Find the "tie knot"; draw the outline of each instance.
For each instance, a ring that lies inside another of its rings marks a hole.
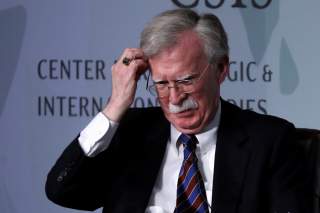
[[[197,146],[198,141],[195,135],[191,134],[192,135],[185,134],[181,134],[178,139],[178,143],[179,142],[184,145],[184,147],[188,148],[192,151],[194,151],[196,148],[196,144]]]

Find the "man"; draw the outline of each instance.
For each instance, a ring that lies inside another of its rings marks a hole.
[[[201,16],[190,10],[171,10],[156,16],[145,28],[141,36],[140,48],[126,48],[112,68],[112,93],[110,101],[105,107],[67,148],[49,173],[46,185],[47,196],[54,202],[67,207],[86,210],[93,210],[103,206],[103,212],[188,212],[257,213],[306,212],[300,190],[302,185],[301,160],[292,138],[295,129],[292,124],[281,119],[242,110],[220,99],[220,85],[224,80],[228,71],[228,43],[226,34],[218,18],[210,13]],[[151,71],[153,83],[150,87],[158,96],[162,108],[128,109],[133,101],[139,77],[149,68]]]

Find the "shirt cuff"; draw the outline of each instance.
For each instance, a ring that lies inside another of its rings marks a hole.
[[[80,145],[86,156],[90,157],[94,157],[95,156],[106,149],[108,149],[107,148],[111,142],[113,136],[117,129],[118,125],[119,124],[115,122],[106,117],[103,113],[102,114],[101,112],[96,115],[86,127],[82,130],[78,139]]]

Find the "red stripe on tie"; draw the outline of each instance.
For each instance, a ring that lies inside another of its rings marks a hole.
[[[187,187],[183,193],[177,198],[177,202],[179,203],[183,202],[183,201],[188,199],[193,190],[197,184],[197,182],[196,173],[192,178],[190,182],[188,183]]]

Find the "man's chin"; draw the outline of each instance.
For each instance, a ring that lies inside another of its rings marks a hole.
[[[199,133],[200,130],[199,125],[200,124],[192,123],[178,122],[173,124],[177,130],[183,133],[188,134],[195,134]]]
[[[195,110],[188,110],[178,113],[169,113],[168,120],[180,131],[188,134],[190,133],[194,133],[194,130],[197,129],[198,125],[197,126],[198,122],[196,118],[195,120]]]

